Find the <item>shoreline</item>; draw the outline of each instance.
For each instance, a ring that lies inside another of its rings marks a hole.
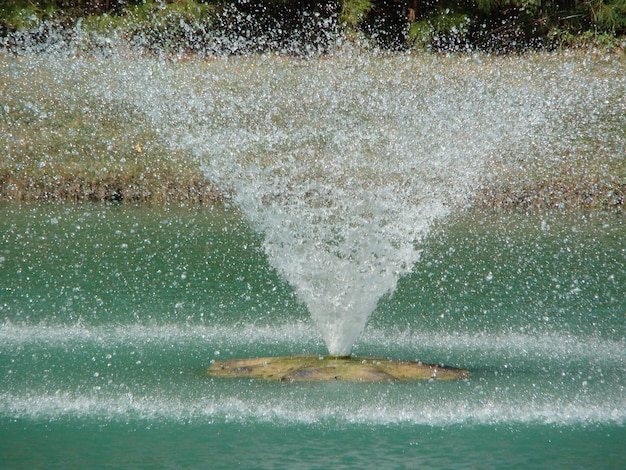
[[[515,187],[510,185],[486,187],[477,192],[474,199],[474,205],[487,208],[538,209],[549,208],[559,209],[568,208],[582,208],[600,210],[613,210],[620,211],[626,201],[626,182],[618,183],[603,183],[583,182],[579,185],[570,186],[555,182],[541,182]]]
[[[225,193],[212,184],[201,175],[193,175],[186,181],[165,180],[145,185],[142,181],[128,180],[116,175],[108,175],[96,178],[74,177],[59,179],[52,182],[48,179],[16,178],[9,175],[0,175],[0,201],[36,202],[40,201],[77,202],[117,202],[169,204],[174,203],[222,205],[226,198]],[[547,181],[518,185],[497,183],[484,185],[476,191],[470,201],[472,206],[492,209],[579,208],[602,210],[621,210],[626,201],[626,182],[602,182],[584,181],[577,185],[570,185]]]
[[[201,175],[192,175],[188,181],[163,180],[146,183],[138,180],[130,180],[118,175],[107,175],[91,178],[84,176],[72,176],[60,178],[43,178],[35,179],[31,177],[17,178],[11,175],[0,175],[0,201],[17,201],[32,202],[36,201],[95,202],[134,202],[157,203],[201,203],[221,204],[224,199],[223,193]]]

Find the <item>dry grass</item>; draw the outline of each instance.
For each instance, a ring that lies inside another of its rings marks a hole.
[[[608,148],[620,148],[618,144],[607,147],[601,133],[600,138],[594,141],[585,140],[585,150],[559,156],[528,156],[518,157],[516,165],[494,165],[493,174],[478,193],[476,199],[477,203],[485,206],[508,207],[581,207],[597,209],[620,209],[626,202],[626,152],[618,154]],[[621,147],[626,150],[626,121],[622,126],[622,135],[615,135],[617,127],[612,130],[614,138],[621,139]]]
[[[202,202],[219,200],[220,193],[208,183],[197,165],[184,156],[172,152],[165,147],[160,136],[146,125],[142,116],[129,107],[100,101],[85,94],[74,93],[58,83],[43,71],[28,76],[28,84],[17,83],[16,77],[0,74],[0,199],[28,200],[51,199],[84,200],[121,200],[157,202],[178,201]],[[0,57],[1,62],[20,59]],[[47,88],[46,93],[41,92],[42,87]]]
[[[44,70],[29,69],[28,83],[16,83],[16,77],[2,71],[9,70],[11,61],[28,60],[0,55],[0,199],[25,200],[55,199],[66,200],[116,200],[158,202],[220,202],[222,194],[206,180],[200,168],[189,155],[176,153],[167,147],[157,131],[149,127],[144,116],[132,107],[101,100],[87,94],[75,93],[64,84],[60,84]],[[549,207],[578,206],[598,208],[620,208],[626,199],[626,154],[618,155],[607,149],[626,148],[626,121],[622,112],[626,106],[623,98],[613,116],[604,117],[608,133],[594,133],[599,136],[593,141],[582,135],[579,147],[584,148],[583,157],[538,155],[519,157],[517,165],[506,164],[492,171],[497,177],[486,180],[476,199],[477,204],[502,207]]]

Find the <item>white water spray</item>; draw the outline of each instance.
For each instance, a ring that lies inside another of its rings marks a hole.
[[[199,158],[207,176],[228,194],[263,237],[269,262],[289,281],[308,308],[332,355],[348,355],[381,296],[393,291],[400,276],[410,271],[419,258],[419,245],[435,222],[468,202],[489,165],[506,157],[553,151],[550,146],[565,135],[557,97],[562,96],[577,73],[564,69],[560,75],[540,76],[534,64],[501,71],[496,63],[482,64],[480,60],[445,62],[433,57],[356,55],[300,60],[266,56],[177,64],[150,59],[122,60],[115,86],[102,91],[109,99],[130,102],[146,113],[172,147]]]
[[[235,88],[249,86],[249,94],[229,92],[221,94],[224,125],[205,127],[193,137],[186,133],[183,145],[194,148],[204,167],[208,178],[227,190],[257,230],[265,236],[264,247],[270,262],[294,287],[300,299],[305,302],[332,355],[348,355],[381,296],[394,290],[400,276],[410,271],[419,258],[419,244],[435,220],[441,219],[470,196],[483,163],[512,133],[523,133],[533,121],[527,114],[537,109],[514,109],[511,116],[508,100],[493,103],[483,81],[462,91],[434,83],[429,73],[415,68],[410,59],[351,58],[350,61],[335,57],[322,61],[282,63],[282,59],[272,59],[245,70]],[[280,61],[280,73],[275,73],[275,61]],[[237,67],[236,62],[227,68],[231,74]]]

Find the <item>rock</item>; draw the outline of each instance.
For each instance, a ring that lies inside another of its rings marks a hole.
[[[446,380],[463,379],[469,377],[469,372],[462,369],[410,361],[380,359],[365,357],[346,357],[307,355],[234,359],[214,362],[208,369],[208,374],[212,376],[229,377],[245,377],[258,379],[290,382],[299,381],[348,381],[372,383],[402,381],[422,379]]]

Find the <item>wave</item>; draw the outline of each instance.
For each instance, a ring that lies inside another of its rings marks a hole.
[[[537,361],[590,361],[615,364],[626,368],[626,338],[616,339],[608,339],[595,336],[578,336],[568,333],[551,332],[531,333],[508,332],[502,333],[485,332],[473,333],[464,332],[449,334],[442,334],[434,332],[416,333],[391,333],[380,331],[372,331],[363,335],[362,342],[368,345],[389,349],[400,346],[404,349],[415,351],[434,350],[445,356],[471,356],[473,361],[478,362],[497,355],[504,363],[518,359]]]
[[[47,420],[72,418],[103,421],[257,422],[288,426],[293,424],[346,425],[426,425],[430,426],[499,424],[600,425],[626,426],[626,398],[625,389],[626,349],[624,339],[618,340],[575,336],[563,333],[522,334],[518,333],[447,334],[405,332],[401,333],[371,328],[365,332],[359,345],[359,351],[379,349],[403,356],[429,350],[469,365],[472,376],[468,381],[383,384],[326,383],[290,384],[206,377],[200,370],[180,375],[171,371],[171,364],[158,366],[158,353],[153,359],[157,361],[137,375],[132,364],[94,377],[84,364],[58,369],[61,375],[49,378],[33,376],[38,370],[26,369],[11,373],[0,387],[0,416],[14,419]],[[0,326],[0,357],[32,364],[28,357],[34,351],[56,351],[57,358],[71,365],[73,351],[83,351],[82,345],[103,349],[122,344],[147,345],[174,351],[174,355],[185,355],[196,345],[228,343],[233,351],[261,351],[268,346],[283,350],[322,349],[323,341],[312,325],[306,322],[287,322],[278,326],[245,324],[215,326],[182,324],[95,326],[34,325],[5,323]],[[6,368],[28,367],[15,364]]]
[[[170,396],[136,396],[129,393],[114,397],[76,396],[61,393],[22,395],[2,393],[0,397],[0,414],[16,419],[45,419],[72,418],[120,421],[137,420],[248,422],[269,422],[280,425],[335,423],[373,425],[400,425],[405,424],[439,426],[462,424],[474,425],[517,424],[586,425],[593,424],[626,426],[626,397],[580,397],[569,400],[545,400],[538,403],[531,399],[524,401],[509,399],[497,401],[477,402],[470,398],[452,398],[428,399],[419,404],[403,402],[381,403],[366,400],[366,404],[355,404],[349,401],[338,402],[330,398],[326,403],[312,406],[303,405],[287,395],[277,399],[262,399],[234,397],[203,397],[191,400]]]
[[[226,326],[214,326],[175,324],[147,325],[131,324],[111,326],[55,325],[22,325],[6,323],[0,327],[0,350],[6,350],[29,344],[37,344],[51,346],[57,346],[69,343],[92,343],[100,345],[165,342],[187,344],[191,342],[218,340],[228,340],[229,344],[246,345],[256,343],[265,343],[274,344],[279,342],[287,344],[306,343],[319,336],[311,326],[300,322],[294,322],[278,326],[261,326],[250,323],[242,323]]]
[[[39,325],[13,324],[8,322],[0,325],[0,351],[10,351],[26,345],[55,347],[73,343],[92,344],[99,346],[145,343],[177,343],[183,345],[191,343],[225,342],[232,346],[274,345],[288,347],[294,345],[322,349],[322,338],[312,324],[305,322],[288,322],[276,325],[260,325],[249,323],[216,326],[204,325],[170,324],[152,325],[132,324],[111,326],[57,325]],[[527,333],[507,332],[503,333],[483,332],[478,333],[462,332],[449,333],[433,332],[396,332],[378,329],[367,329],[359,339],[358,354],[367,354],[368,350],[381,350],[394,352],[419,354],[420,351],[438,351],[441,355],[470,357],[474,363],[495,355],[504,361],[517,359],[532,360],[550,359],[603,362],[626,367],[626,338],[608,339],[595,336],[578,336],[568,333],[547,332],[541,333]]]

